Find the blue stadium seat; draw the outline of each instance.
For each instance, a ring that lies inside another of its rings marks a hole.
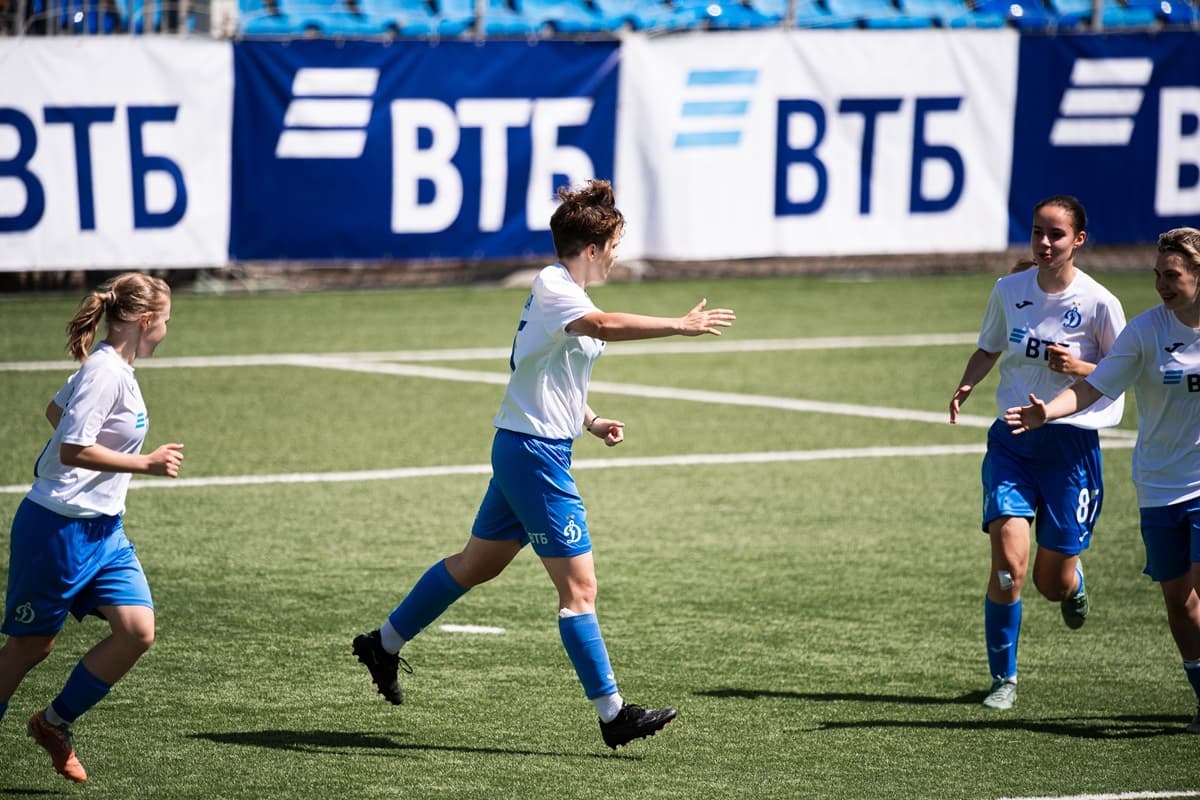
[[[572,33],[607,32],[616,30],[620,27],[619,23],[599,13],[589,6],[585,0],[514,0],[518,12],[527,19],[537,24],[539,28],[548,27],[555,32]]]
[[[742,0],[675,0],[674,7],[678,12],[692,15],[694,21],[690,27],[720,29],[747,29],[768,27],[779,23],[784,16],[766,12],[760,8]]]
[[[691,27],[694,21],[694,14],[678,11],[659,0],[593,0],[598,12],[605,18],[619,22],[617,28],[626,27],[634,30],[653,31],[682,30]]]
[[[820,29],[843,29],[857,27],[857,20],[834,16],[821,0],[796,0],[794,14],[792,21],[797,28]],[[782,7],[782,15],[786,16],[788,12],[788,0],[757,0],[756,5],[760,10],[773,9],[769,4],[777,4]]]
[[[439,33],[439,21],[432,7],[422,0],[358,0],[361,4],[361,10],[379,32],[390,35],[425,37]]]
[[[993,13],[1002,15],[1008,24],[1022,31],[1033,32],[1052,30],[1057,27],[1057,16],[1039,0],[979,0],[976,6],[976,13]]]
[[[1128,0],[1129,8],[1147,9],[1154,13],[1157,19],[1168,26],[1191,26],[1200,24],[1200,9],[1187,0]]]
[[[826,0],[826,4],[832,14],[836,17],[855,20],[859,26],[869,28],[926,28],[933,27],[934,21],[932,17],[903,14],[890,0]]]
[[[483,21],[483,33],[490,36],[515,36],[522,35],[528,37],[536,36],[540,32],[541,25],[526,18],[505,0],[488,0]]]
[[[974,12],[963,0],[900,0],[899,7],[902,12],[912,16],[931,17],[940,28],[996,28],[1003,27],[1005,23],[1004,17],[995,13]]]
[[[475,0],[437,0],[434,12],[437,33],[441,36],[457,36],[468,32],[476,22]]]
[[[277,3],[266,3],[261,0],[239,0],[238,30],[240,35],[252,37],[294,35],[300,31],[297,20],[293,19],[280,8]]]

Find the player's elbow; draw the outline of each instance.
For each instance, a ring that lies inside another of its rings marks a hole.
[[[592,313],[572,322],[568,327],[568,331],[573,334],[586,336],[607,341],[614,335],[615,328],[611,319],[604,313]]]
[[[64,466],[71,467],[86,467],[87,465],[81,461],[80,457],[84,448],[81,445],[64,443],[60,446],[59,455],[59,460]]]

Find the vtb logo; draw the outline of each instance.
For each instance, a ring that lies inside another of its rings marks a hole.
[[[367,128],[372,112],[373,101],[380,70],[367,68],[301,68],[295,74],[292,86],[293,97],[285,113],[283,130],[277,143],[275,158],[305,158],[356,159],[361,157],[366,143]]]
[[[1059,115],[1051,129],[1050,142],[1057,147],[1128,146],[1133,133],[1135,120],[1144,99],[1144,88],[1149,82],[1155,63],[1149,58],[1113,58],[1091,59],[1082,58],[1075,61],[1070,76],[1070,85],[1064,92],[1059,109]]]

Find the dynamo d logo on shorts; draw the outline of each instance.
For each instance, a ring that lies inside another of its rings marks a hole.
[[[580,541],[583,535],[583,530],[581,526],[575,522],[574,516],[568,518],[567,524],[564,527],[562,533],[565,540],[568,544],[574,544]]]
[[[27,625],[33,622],[36,616],[34,609],[31,603],[27,602],[13,609],[13,617],[16,622],[23,625]]]

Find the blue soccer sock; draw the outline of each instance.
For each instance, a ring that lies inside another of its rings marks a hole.
[[[1196,695],[1198,704],[1200,704],[1200,659],[1194,660],[1185,660],[1183,664],[1186,676]]]
[[[468,590],[455,581],[447,569],[443,560],[428,569],[396,608],[389,615],[388,620],[397,633],[405,640],[410,640],[443,613],[452,604]]]
[[[997,603],[989,598],[985,598],[985,640],[987,645],[989,670],[993,678],[1001,680],[1015,680],[1017,673],[1017,649],[1022,613],[1022,607],[1020,598],[1010,604]]]
[[[80,716],[101,701],[111,689],[111,685],[102,681],[90,672],[81,661],[75,667],[59,695],[51,702],[51,708],[65,722],[72,723]]]
[[[8,708],[8,702],[0,702],[0,720],[3,719]]]
[[[615,694],[618,690],[607,651],[595,613],[572,614],[564,609],[559,614],[559,630],[563,645],[588,698],[593,699]]]

